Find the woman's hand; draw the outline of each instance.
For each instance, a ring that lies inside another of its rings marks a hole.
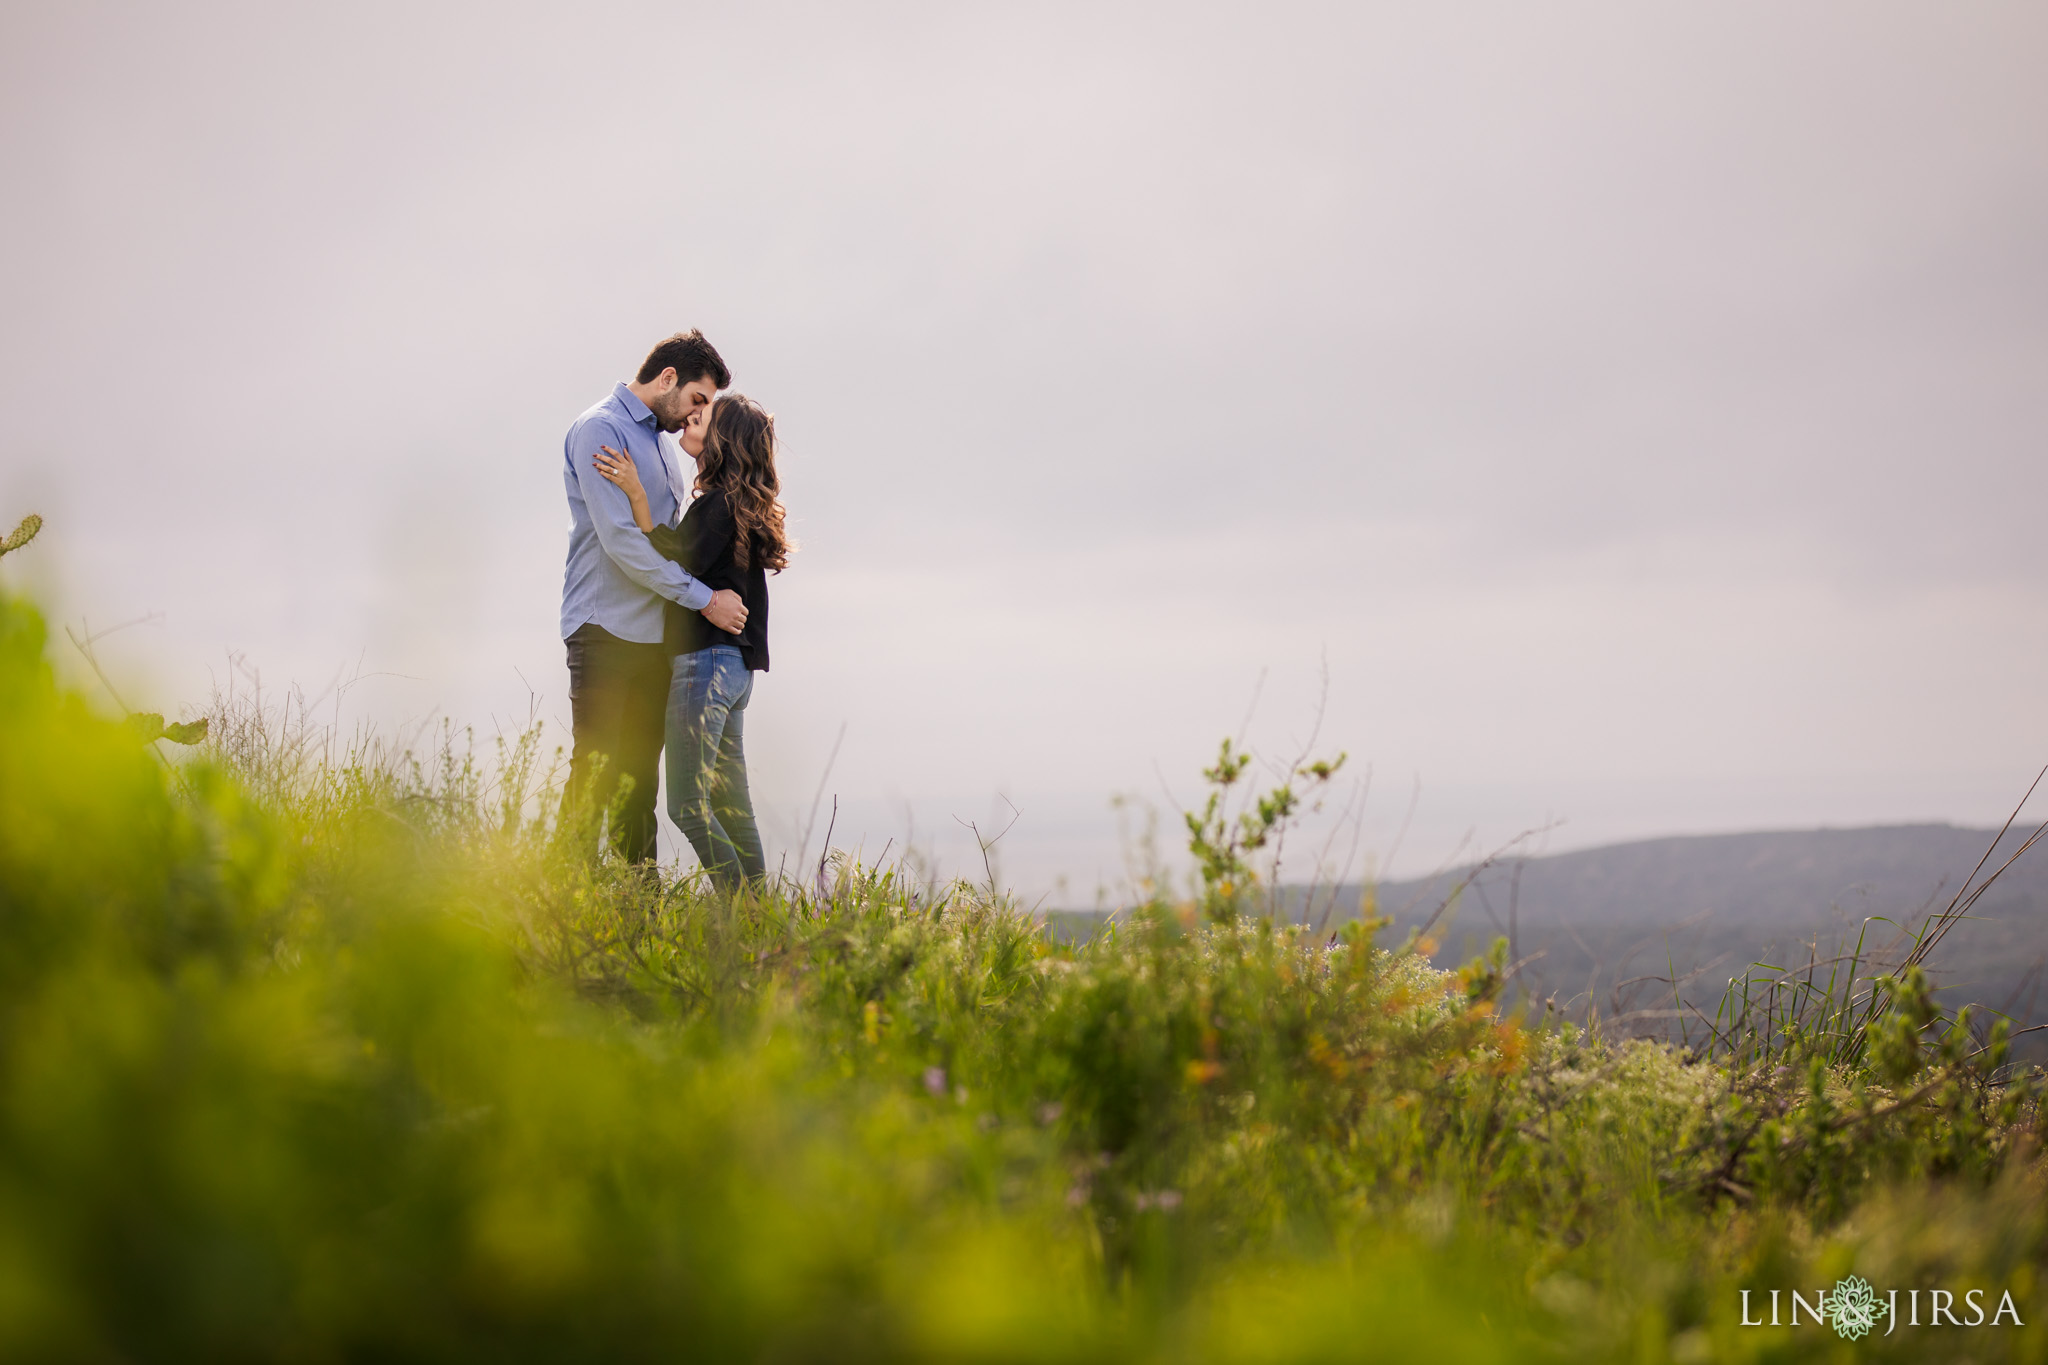
[[[643,532],[652,532],[653,524],[645,492],[632,459],[608,446],[602,446],[594,459],[595,466],[603,477],[621,488],[629,499],[636,524]]]

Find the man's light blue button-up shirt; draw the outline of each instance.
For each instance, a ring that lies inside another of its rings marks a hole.
[[[711,590],[655,551],[635,523],[626,494],[597,471],[593,460],[602,445],[628,453],[634,461],[656,525],[674,525],[680,512],[677,497],[681,484],[672,455],[660,439],[657,419],[623,382],[608,397],[574,421],[565,440],[564,480],[571,516],[560,631],[565,639],[584,623],[593,623],[623,640],[657,644],[663,640],[663,598],[697,611],[710,602]]]

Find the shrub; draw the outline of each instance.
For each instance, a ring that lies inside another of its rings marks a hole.
[[[1851,1264],[2024,1288],[2043,1261],[2036,1091],[1932,1021],[1922,982],[1901,978],[1857,1063],[1774,1053],[1760,1069],[1515,1018],[1501,950],[1453,974],[1373,944],[1370,922],[1327,939],[1236,912],[1249,870],[1219,804],[1193,827],[1226,861],[1203,899],[1148,904],[1086,943],[1060,943],[985,887],[928,892],[889,871],[837,862],[828,885],[731,896],[583,858],[589,817],[538,784],[533,736],[482,762],[451,732],[433,756],[294,744],[258,712],[217,711],[198,754],[173,766],[53,683],[34,611],[0,601],[0,1355],[10,1359],[674,1358],[1019,1360],[1630,1359],[1764,1350],[1732,1324],[1736,1284],[1810,1284]],[[1965,1342],[1913,1337],[1915,1351],[2020,1358],[2042,1344],[2034,1326]],[[1777,1336],[1772,1352],[1823,1355],[1833,1338]],[[1252,833],[1265,838],[1293,809],[1269,798]]]

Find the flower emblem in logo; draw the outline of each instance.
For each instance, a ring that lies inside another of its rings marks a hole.
[[[1852,1275],[1839,1280],[1826,1297],[1826,1309],[1831,1325],[1840,1337],[1852,1340],[1859,1339],[1873,1327],[1883,1309],[1876,1292],[1866,1280]]]

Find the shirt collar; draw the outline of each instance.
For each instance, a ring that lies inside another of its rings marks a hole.
[[[624,409],[630,418],[637,423],[646,424],[652,421],[654,416],[650,409],[634,394],[625,382],[621,381],[615,385],[614,397]]]

